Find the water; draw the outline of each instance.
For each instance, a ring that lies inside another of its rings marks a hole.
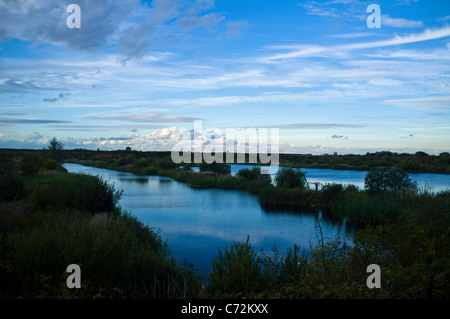
[[[133,174],[72,164],[63,164],[69,172],[99,175],[115,185],[116,189],[124,189],[124,194],[119,204],[125,210],[131,213],[144,223],[160,229],[161,236],[168,244],[175,258],[189,262],[204,273],[210,269],[212,260],[218,255],[218,251],[230,246],[234,242],[244,242],[249,235],[251,244],[258,250],[262,249],[269,254],[274,247],[283,253],[295,244],[303,248],[309,248],[311,243],[315,244],[319,238],[319,230],[315,217],[309,213],[270,212],[261,208],[256,196],[243,191],[212,189],[195,189],[166,177],[154,176],[138,176]],[[308,180],[327,182],[352,183],[361,186],[366,172],[350,171],[338,171],[322,169],[306,169]],[[345,228],[344,223],[333,223],[324,219],[321,226],[326,240],[347,237],[347,241],[351,242],[351,232]],[[450,176],[433,174],[412,174],[413,179],[428,183],[433,189],[450,188]],[[247,165],[231,165],[233,174]]]
[[[306,172],[306,177],[309,182],[331,183],[352,184],[364,190],[364,178],[368,171],[342,170],[323,169],[305,168],[301,168],[301,170]],[[417,182],[419,187],[429,187],[430,191],[437,192],[450,189],[450,175],[425,173],[409,173],[409,175],[412,180]],[[237,174],[239,170],[246,168],[250,169],[256,166],[251,165],[239,164],[231,164],[231,174],[233,175]],[[267,167],[269,173],[273,178],[276,174],[278,170],[274,167]],[[194,167],[195,172],[199,170],[198,167]],[[314,185],[310,185],[310,188],[314,188]]]
[[[315,244],[319,238],[319,229],[314,215],[306,213],[269,212],[261,208],[256,196],[244,191],[212,189],[195,189],[167,177],[155,176],[138,176],[133,174],[66,163],[64,166],[69,172],[99,175],[114,185],[116,189],[123,189],[124,193],[119,205],[142,221],[150,226],[160,228],[161,237],[167,242],[175,257],[182,262],[186,260],[204,272],[210,269],[212,260],[218,255],[218,251],[230,246],[234,242],[244,242],[249,235],[250,241],[258,252],[261,248],[269,255],[274,247],[284,254],[286,249],[296,244],[304,248],[310,247],[310,243]],[[323,221],[321,224],[324,235],[327,239],[346,236],[345,225]]]

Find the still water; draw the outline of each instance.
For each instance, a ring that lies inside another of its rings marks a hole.
[[[305,176],[309,182],[331,183],[350,184],[357,186],[361,189],[364,189],[364,178],[368,171],[342,170],[323,169],[305,168],[301,168],[302,171],[306,172]],[[433,192],[439,192],[450,188],[450,175],[441,174],[419,173],[409,173],[410,178],[414,181],[416,181],[419,187],[425,187]],[[246,168],[250,169],[255,166],[240,164],[231,164],[231,174],[234,175],[240,170]],[[275,167],[271,167],[267,166],[267,170],[272,177],[273,178],[279,170]],[[199,170],[197,167],[194,167],[195,172]],[[314,188],[314,186],[310,184],[310,188]]]
[[[307,248],[316,243],[320,236],[316,219],[313,214],[263,210],[255,196],[244,191],[212,189],[193,189],[184,184],[167,177],[153,176],[138,176],[133,174],[67,163],[63,165],[69,172],[99,175],[110,183],[114,184],[115,188],[124,190],[123,196],[119,204],[123,208],[151,227],[159,228],[161,236],[168,244],[174,257],[181,262],[187,261],[203,272],[208,271],[214,258],[218,255],[218,251],[230,246],[234,242],[243,242],[250,235],[250,241],[256,250],[262,250],[269,254],[274,247],[281,253],[296,244],[303,248]],[[329,181],[359,184],[366,173],[353,171],[313,170],[308,169],[307,178],[313,181]],[[339,237],[351,243],[351,232],[345,228],[344,223],[333,223],[324,219],[321,225],[325,239],[329,240]],[[450,175],[447,179],[438,181],[434,188],[443,188],[450,187]],[[232,173],[235,173],[245,165],[232,165]],[[432,184],[433,179],[427,179],[428,183]],[[416,174],[420,175],[437,175],[435,174]]]

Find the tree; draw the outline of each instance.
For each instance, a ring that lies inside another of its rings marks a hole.
[[[385,191],[385,173],[384,171],[380,169],[375,169],[377,170],[372,170],[370,171],[366,174],[364,182],[365,190],[371,193],[380,193]]]
[[[51,151],[59,151],[63,150],[64,146],[55,136],[50,142],[50,146],[49,144],[48,149]]]
[[[413,190],[417,188],[417,183],[412,181],[407,173],[402,170],[398,169],[392,169],[394,170],[390,170],[387,172],[386,185],[388,190],[391,191],[398,192],[396,191],[407,190]]]
[[[275,182],[277,187],[292,188],[300,188],[305,189],[307,186],[307,180],[304,172],[300,170],[291,168],[285,168],[278,172],[278,173],[275,178]]]
[[[371,171],[366,174],[364,183],[365,185],[365,190],[371,193],[394,192],[405,190],[415,190],[417,187],[417,183],[412,181],[407,173],[400,169],[391,169],[389,170],[381,169]]]

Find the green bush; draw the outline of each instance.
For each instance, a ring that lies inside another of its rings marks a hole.
[[[56,161],[53,159],[48,159],[44,161],[41,167],[42,169],[47,170],[55,170],[59,168],[60,168],[60,166],[57,161]]]
[[[332,183],[327,183],[321,187],[321,192],[324,196],[325,198],[328,202],[338,200],[341,196],[343,194],[344,188],[342,184]]]
[[[7,234],[4,238],[4,243],[11,253],[4,261],[9,263],[9,272],[2,277],[0,262],[0,278],[4,279],[0,288],[0,296],[10,298],[84,298],[89,299],[110,298],[195,298],[198,294],[200,283],[199,276],[192,269],[181,266],[170,258],[168,250],[157,231],[143,224],[129,214],[119,212],[114,216],[103,214],[92,215],[81,212],[62,211],[57,214],[42,211],[30,217],[12,213],[7,220]],[[67,289],[66,280],[68,275],[65,271],[68,265],[74,263],[80,266],[82,273],[82,289]],[[27,225],[25,231],[18,225]],[[0,244],[0,258],[3,249]]]
[[[214,296],[227,294],[234,295],[238,293],[242,293],[246,295],[250,293],[256,293],[265,287],[264,279],[262,271],[263,259],[258,256],[249,242],[248,236],[245,243],[233,243],[229,250],[226,248],[223,253],[219,250],[219,256],[214,259],[209,277],[209,282],[208,291]]]
[[[33,191],[31,201],[34,206],[41,209],[51,209],[58,210],[69,209],[85,211],[93,213],[102,212],[112,212],[122,195],[122,191],[116,191],[112,185],[110,185],[104,180],[98,177],[84,174],[61,174],[53,177],[45,184],[40,185]]]
[[[411,180],[407,173],[402,170],[398,169],[392,169],[388,170],[380,169],[376,169],[368,172],[365,177],[364,183],[366,191],[370,193],[397,192],[407,190],[416,190],[417,184]]]
[[[288,168],[284,168],[278,172],[275,178],[275,183],[277,187],[288,188],[299,188],[303,189],[307,188],[307,182],[306,178],[305,173],[298,169]]]

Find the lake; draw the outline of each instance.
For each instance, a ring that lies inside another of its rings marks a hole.
[[[309,183],[310,182],[331,183],[352,184],[364,190],[364,179],[367,171],[343,170],[322,169],[306,168],[300,168],[307,173],[305,175]],[[429,187],[430,190],[434,192],[450,189],[450,175],[442,174],[418,173],[408,173],[412,180],[417,182],[420,187]],[[254,167],[253,165],[237,164],[231,164],[231,174],[234,175],[240,170],[246,168],[250,169]],[[272,177],[276,175],[277,168],[268,166],[267,168],[269,173]],[[194,171],[199,171],[198,167],[194,167]],[[314,189],[314,185],[310,185],[310,188]]]
[[[63,165],[69,172],[99,175],[110,183],[114,184],[115,188],[125,190],[119,205],[123,208],[151,227],[159,228],[162,238],[166,241],[173,254],[180,262],[187,261],[203,272],[208,271],[214,258],[218,255],[218,251],[230,246],[234,242],[243,242],[250,235],[250,241],[256,250],[262,250],[269,255],[274,247],[282,254],[295,244],[303,248],[308,248],[317,242],[320,236],[316,218],[311,213],[295,213],[283,211],[267,211],[260,206],[256,196],[245,191],[212,189],[195,189],[167,177],[155,176],[143,176],[74,164],[67,163]],[[308,169],[307,178],[312,181],[353,183],[359,185],[364,178],[365,172]],[[324,236],[328,240],[340,237],[351,243],[351,230],[346,229],[345,224],[323,220],[321,224]],[[415,177],[427,182],[435,189],[450,187],[450,176],[444,175],[446,180],[439,176],[429,177],[436,174],[415,174]],[[246,166],[237,164],[232,166],[232,174]]]

